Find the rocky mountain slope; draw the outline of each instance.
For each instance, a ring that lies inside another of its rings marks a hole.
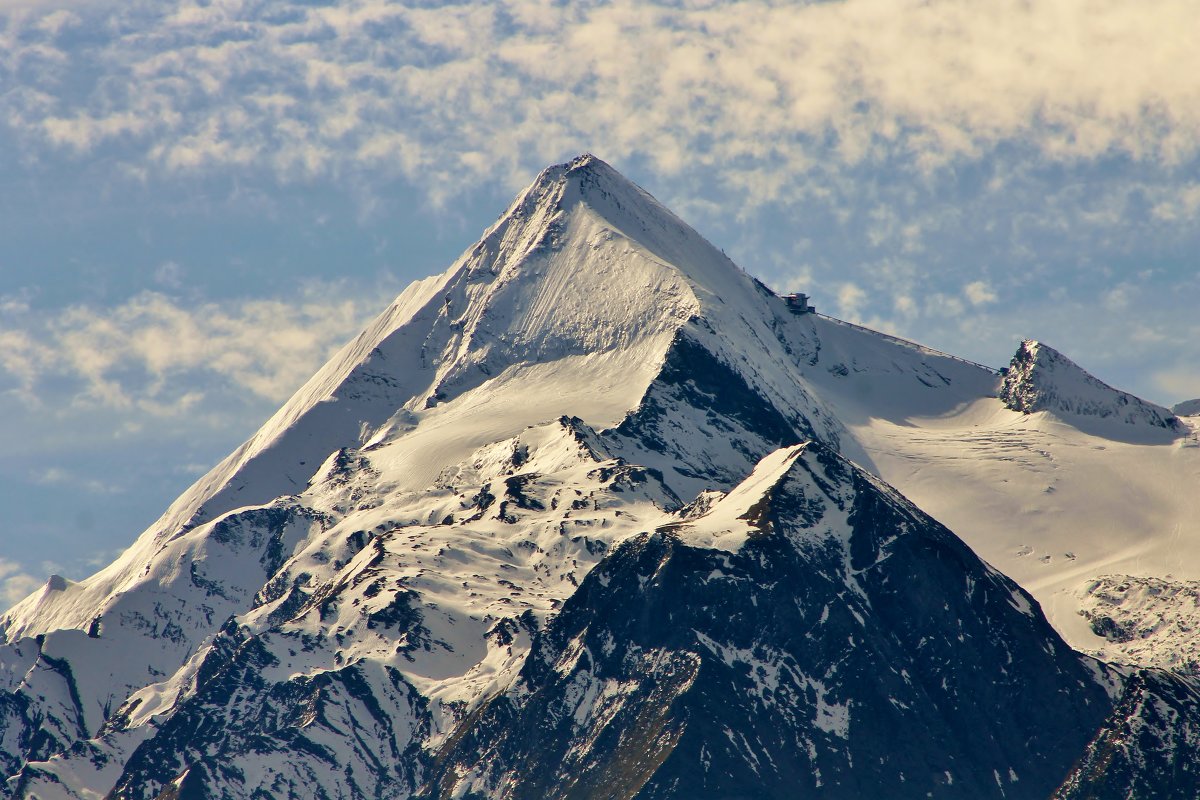
[[[863,796],[1126,797],[1129,789],[1176,797],[1200,746],[1194,684],[1169,674],[1108,665],[1068,648],[1030,595],[982,561],[954,535],[864,468],[909,480],[879,446],[887,424],[937,415],[957,420],[969,404],[998,404],[999,376],[978,365],[811,314],[799,316],[648,195],[593,156],[547,169],[447,272],[414,285],[298,392],[255,436],[191,488],[116,563],[79,584],[56,578],[0,619],[0,764],[8,796],[45,798],[312,797],[856,797]],[[987,532],[992,510],[982,507],[968,528]]]
[[[513,686],[484,705],[438,756],[426,794],[442,797],[808,797],[1049,796],[1112,706],[1108,693],[1124,679],[1071,651],[1053,633],[1025,593],[976,558],[958,539],[880,483],[815,443],[772,453],[744,483],[697,516],[672,521],[626,542],[596,567],[540,636]]]
[[[999,397],[1009,409],[1028,414],[1040,411],[1047,411],[1085,418],[1113,419],[1128,425],[1144,424],[1165,429],[1178,428],[1180,423],[1170,411],[1108,386],[1077,366],[1061,353],[1040,342],[1025,340],[1020,346],[1002,380]]]

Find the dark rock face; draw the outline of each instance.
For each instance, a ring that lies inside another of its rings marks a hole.
[[[415,784],[419,762],[418,741],[428,735],[426,700],[393,668],[361,663],[314,675],[273,682],[261,674],[276,664],[260,637],[246,635],[232,623],[223,630],[197,673],[197,690],[131,756],[109,800],[149,800],[153,798],[218,798],[241,786],[248,796],[264,797],[255,762],[271,763],[276,776],[270,788],[271,797],[326,800],[343,794],[328,791],[328,775],[336,772],[354,797],[405,796]]]
[[[36,685],[42,694],[34,698],[22,693],[0,693],[0,730],[6,734],[0,753],[0,776],[16,775],[22,764],[22,755],[30,759],[46,758],[67,748],[70,743],[87,735],[87,727],[71,665],[67,662],[53,657],[43,651],[44,636],[34,640],[24,640],[8,650],[13,661],[2,665],[8,669],[21,669],[29,675],[37,674]]]
[[[1093,663],[1066,648],[1022,590],[980,561],[948,531],[828,451],[813,446],[752,516],[758,531],[736,553],[690,545],[686,523],[628,541],[600,563],[537,641],[517,684],[470,719],[433,765],[427,796],[542,798],[1047,797],[1056,789],[1113,707]]]
[[[1200,690],[1194,682],[1170,673],[1153,670],[1139,670],[1130,676],[1116,708],[1089,744],[1083,757],[1054,796],[1054,800],[1115,800],[1126,798],[1154,798],[1164,800],[1193,800],[1200,792],[1200,712]]]
[[[686,479],[725,489],[741,480],[761,458],[781,446],[795,444],[814,437],[813,425],[799,413],[787,417],[738,373],[703,346],[686,336],[677,337],[660,373],[649,388],[639,408],[605,436],[611,447],[636,463],[646,463],[662,469],[667,485],[688,496]]]

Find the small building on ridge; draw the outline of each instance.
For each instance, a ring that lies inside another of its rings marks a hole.
[[[794,314],[801,315],[809,313],[815,313],[815,307],[809,304],[809,299],[807,294],[801,293],[792,293],[783,297],[790,311]]]

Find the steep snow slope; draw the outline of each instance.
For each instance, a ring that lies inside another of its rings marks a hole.
[[[155,558],[186,532],[235,508],[262,504],[302,490],[318,465],[339,446],[383,448],[374,458],[404,489],[425,485],[441,468],[481,445],[567,413],[603,428],[620,423],[639,403],[680,340],[697,343],[719,362],[736,366],[737,377],[790,417],[788,423],[811,431],[814,418],[822,438],[836,440],[838,424],[810,399],[773,329],[778,317],[761,313],[767,292],[653,198],[592,156],[545,170],[494,226],[443,275],[416,283],[313,378],[245,444],[195,484],[116,563],[86,581],[23,603],[5,616],[0,628],[11,639],[63,627],[86,629],[104,599],[139,582],[143,563]]]
[[[114,741],[152,726],[153,735],[140,739],[115,783],[117,797],[148,797],[190,768],[193,781],[237,782],[245,795],[257,788],[283,796],[316,797],[411,792],[419,779],[415,751],[435,746],[480,699],[506,686],[526,653],[530,633],[574,591],[578,582],[616,541],[663,518],[662,505],[677,502],[653,474],[607,456],[594,433],[579,420],[565,419],[524,431],[519,437],[485,446],[417,494],[398,493],[364,507],[352,500],[379,478],[366,455],[346,453],[301,499],[342,518],[323,537],[309,541],[262,591],[255,604],[171,681],[135,694],[122,714]],[[78,767],[69,763],[43,767],[43,777]],[[363,726],[364,732],[345,742],[345,731]],[[51,778],[37,777],[37,785],[50,786]]]
[[[85,708],[104,707],[150,675],[170,671],[231,614],[245,607],[265,578],[260,570],[237,567],[220,592],[198,585],[189,571],[198,559],[214,562],[213,521],[236,508],[257,506],[301,491],[327,456],[339,448],[369,446],[381,493],[419,489],[481,445],[516,435],[525,428],[569,413],[601,428],[618,424],[637,406],[662,370],[689,358],[718,370],[722,362],[735,363],[746,393],[779,410],[765,435],[746,429],[732,452],[725,436],[690,443],[690,463],[710,466],[685,475],[669,467],[668,479],[681,494],[736,481],[765,451],[816,432],[809,419],[817,420],[822,438],[836,440],[836,425],[811,401],[762,313],[763,290],[710,245],[646,194],[594,158],[585,157],[545,171],[485,236],[442,276],[418,283],[325,367],[250,440],[193,487],[115,563],[83,583],[47,589],[13,608],[0,624],[9,642],[57,630],[108,627],[108,643],[83,645],[90,651],[109,646],[118,654],[135,651],[140,640],[154,641],[144,665],[117,657],[112,678],[118,688],[80,694]],[[156,642],[167,625],[179,647],[163,650]],[[694,440],[694,428],[656,441]]]

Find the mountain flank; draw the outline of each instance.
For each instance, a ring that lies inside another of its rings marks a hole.
[[[741,270],[651,196],[592,155],[547,168],[446,272],[412,285],[243,445],[193,486],[113,564],[79,583],[55,579],[0,618],[0,768],[6,797],[135,800],[182,798],[795,798],[920,797],[1101,798],[1194,796],[1200,737],[1196,684],[1185,675],[1099,659],[1068,646],[1035,599],[887,481],[887,454],[937,439],[918,419],[991,414],[1010,434],[1040,411],[1174,433],[1171,414],[1103,386],[1049,349],[1028,342],[1004,379],[975,364],[796,309]],[[987,439],[1003,455],[991,487],[1042,472],[1025,444]],[[964,462],[959,452],[919,463],[937,476]],[[980,505],[966,528],[1012,522]],[[1110,610],[1114,627],[1137,630],[1137,621]],[[892,427],[906,431],[887,448],[877,444]]]

